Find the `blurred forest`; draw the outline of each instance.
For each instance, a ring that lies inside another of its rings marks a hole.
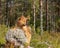
[[[15,25],[17,18],[23,15],[25,16],[29,16],[30,18],[29,23],[28,21],[29,25],[33,28],[31,29],[35,29],[33,30],[33,34],[32,37],[33,35],[31,42],[31,46],[32,46],[36,48],[47,48],[51,46],[51,45],[54,46],[50,48],[60,48],[60,42],[59,44],[60,38],[60,0],[0,0],[0,44],[4,44],[5,42],[5,41],[4,37],[6,33],[9,28]],[[37,42],[42,42],[40,41],[45,42],[41,44],[37,44]],[[46,43],[47,40],[48,43]]]

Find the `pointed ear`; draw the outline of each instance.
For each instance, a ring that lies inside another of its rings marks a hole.
[[[27,16],[27,20],[30,20],[30,16]]]
[[[22,18],[26,18],[23,16],[19,17]]]

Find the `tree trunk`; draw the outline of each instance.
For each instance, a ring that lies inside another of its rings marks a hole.
[[[1,0],[0,1],[0,25],[1,23],[1,18],[2,20],[1,11]]]
[[[46,0],[46,30],[48,31],[49,30],[48,19],[48,0]]]
[[[33,10],[34,14],[34,33],[35,31],[35,1],[33,0],[33,8],[34,12]]]
[[[43,34],[43,0],[39,0],[40,4],[40,21],[41,19],[40,23],[41,35]]]
[[[5,22],[7,23],[4,23],[8,26],[6,27],[9,27],[8,23],[9,25],[8,20],[8,15],[9,17],[8,12],[8,0],[6,0],[6,16],[5,20],[6,18]]]

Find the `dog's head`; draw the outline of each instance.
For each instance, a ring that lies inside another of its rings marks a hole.
[[[28,17],[21,16],[20,18],[19,16],[17,23],[18,21],[18,25],[23,26],[21,25],[26,25],[27,23]]]

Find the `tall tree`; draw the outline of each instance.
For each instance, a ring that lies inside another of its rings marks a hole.
[[[9,13],[9,7],[8,9],[9,5],[9,0],[6,0],[6,15],[5,22],[7,23],[4,23],[8,26],[6,27],[9,27],[9,23],[8,19]]]
[[[48,19],[48,0],[46,0],[46,30],[49,30]]]
[[[34,18],[34,33],[35,31],[35,16],[36,18],[35,14],[36,16],[35,11],[36,13],[35,6],[35,0],[33,0],[33,6]]]
[[[41,31],[41,36],[43,32],[43,0],[39,0],[40,4],[40,10],[41,8],[40,13],[40,17],[41,21],[40,25]]]
[[[1,23],[1,17],[2,19],[1,12],[1,0],[0,1],[0,25]]]

